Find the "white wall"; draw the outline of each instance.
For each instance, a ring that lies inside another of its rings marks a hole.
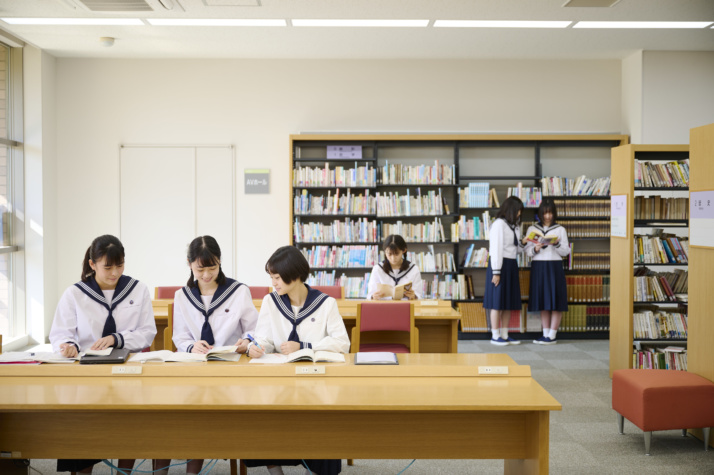
[[[639,51],[627,57],[622,60],[622,133],[630,135],[630,142],[636,144],[642,143],[642,127],[643,87],[643,52]]]
[[[291,227],[289,221],[289,134],[310,131],[388,132],[621,132],[621,61],[525,61],[311,60],[103,60],[57,59],[57,143],[58,293],[78,279],[83,252],[96,235],[119,232],[118,144],[235,144],[237,161],[237,279],[253,285],[267,284],[263,265],[276,248],[289,242]],[[271,193],[267,195],[244,195],[242,170],[255,167],[271,169]],[[127,273],[132,275],[131,249],[127,249]],[[171,233],[171,229],[151,229],[146,232]],[[178,284],[186,280],[184,274],[177,276]]]
[[[689,144],[689,129],[714,122],[714,52],[676,52],[646,51],[643,57],[643,100],[642,143],[651,144]]]

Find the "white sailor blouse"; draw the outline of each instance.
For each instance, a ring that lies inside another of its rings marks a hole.
[[[263,298],[255,334],[256,341],[266,353],[280,352],[280,347],[283,342],[292,341],[300,343],[300,349],[306,348],[343,353],[348,353],[350,346],[350,341],[342,318],[339,313],[336,300],[325,294],[306,285],[308,293],[305,303],[301,308],[293,307],[287,294],[281,296],[276,291]]]
[[[377,292],[379,284],[388,284],[394,286],[410,282],[412,282],[412,287],[418,299],[423,298],[423,283],[420,272],[416,264],[410,263],[406,271],[397,270],[393,270],[389,273],[385,272],[380,264],[374,266],[371,273],[367,293],[367,298],[372,299],[373,294]]]
[[[173,341],[178,351],[185,352],[190,352],[196,341],[204,340],[215,346],[226,346],[235,345],[237,341],[255,328],[258,317],[258,313],[253,303],[249,288],[245,285],[232,279],[227,278],[225,283],[218,287],[207,307],[204,303],[197,282],[193,288],[187,286],[177,291],[174,298],[173,319]]]
[[[533,230],[537,230],[545,236],[551,237],[556,236],[560,239],[556,245],[550,245],[543,247],[537,253],[535,250],[535,243],[528,242],[526,246],[525,252],[535,260],[540,261],[561,261],[563,257],[570,253],[570,248],[566,230],[560,225],[556,223],[549,227],[536,224],[528,228],[526,235],[529,235]]]
[[[518,253],[523,252],[525,247],[521,241],[520,225],[511,226],[504,218],[498,218],[492,223],[489,234],[489,257],[493,275],[500,275],[504,258],[516,259]]]
[[[122,275],[118,280],[112,299],[108,301],[93,276],[86,282],[79,282],[68,288],[61,297],[57,307],[49,337],[54,351],[60,352],[60,344],[67,343],[74,344],[80,352],[87,350],[100,338],[111,335],[115,341],[113,347],[118,348],[127,348],[131,351],[139,351],[150,346],[157,332],[154,317],[150,294],[146,285],[126,275]]]

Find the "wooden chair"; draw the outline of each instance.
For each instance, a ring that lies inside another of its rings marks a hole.
[[[352,331],[351,352],[373,352],[418,353],[418,344],[419,340],[418,331],[415,325],[414,306],[408,302],[365,302],[357,304],[356,324]],[[377,343],[361,343],[361,334],[366,332],[405,332],[409,334],[409,346],[402,343],[390,343],[381,341]]]
[[[272,292],[272,288],[268,286],[249,286],[250,293],[252,299],[261,299]]]
[[[313,289],[320,291],[338,300],[344,299],[344,287],[340,286],[312,286]]]
[[[230,459],[229,463],[230,469],[230,475],[247,475],[247,468],[244,463],[238,460],[234,459]]]
[[[165,286],[161,287],[155,287],[155,299],[173,299],[175,295],[176,291],[184,287],[182,286]]]

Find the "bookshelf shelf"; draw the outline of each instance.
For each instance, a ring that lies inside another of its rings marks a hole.
[[[687,187],[635,187],[635,161],[678,161],[689,157],[689,145],[624,145],[611,149],[611,195],[627,195],[627,238],[611,238],[610,243],[610,257],[611,261],[610,278],[611,321],[610,340],[610,377],[615,370],[633,368],[633,346],[634,342],[643,340],[635,339],[633,317],[636,307],[655,305],[663,305],[665,309],[675,305],[684,306],[687,302],[671,301],[635,301],[635,288],[634,269],[639,267],[662,266],[687,267],[680,264],[654,264],[636,263],[634,258],[635,228],[675,227],[684,230],[689,225],[688,220],[639,219],[635,220],[635,191],[651,191],[650,196],[669,191],[688,191]],[[690,168],[690,177],[694,172]],[[677,340],[666,340],[670,342]]]
[[[670,267],[674,266],[679,267],[687,267],[689,263],[634,263],[633,266],[636,267],[650,267],[650,266],[654,267],[658,266],[663,267]]]
[[[637,339],[633,341],[633,345],[640,344],[638,343],[653,344],[660,343],[664,344],[673,343],[686,343],[688,339],[676,339]]]
[[[385,225],[394,225],[397,220],[404,222],[403,227],[421,225],[440,219],[448,240],[451,226],[461,215],[471,216],[487,210],[493,217],[498,208],[488,207],[479,208],[460,207],[460,189],[475,181],[491,182],[502,202],[505,197],[505,188],[523,182],[524,187],[540,186],[539,180],[546,175],[544,168],[559,166],[559,158],[586,157],[604,158],[611,148],[628,142],[628,136],[611,134],[537,135],[461,134],[300,134],[290,136],[291,168],[306,167],[344,167],[346,172],[356,166],[376,169],[376,186],[292,186],[291,191],[290,222],[309,228],[311,224],[330,226],[330,221],[365,218],[369,220],[367,233],[376,231],[374,238],[361,229],[359,236],[369,236],[369,242],[296,242],[291,232],[291,243],[304,250],[314,246],[379,246],[385,236]],[[438,215],[384,216],[369,214],[294,214],[293,199],[307,189],[313,197],[327,196],[330,191],[340,190],[340,197],[347,188],[359,193],[369,191],[370,197],[374,192],[397,191],[400,197],[418,188],[422,188],[422,196],[428,191],[438,193],[452,212]],[[436,161],[445,173],[447,169],[455,178],[453,183],[412,183],[384,184],[382,178],[383,166],[428,167],[427,173],[433,173]],[[488,240],[472,240],[416,242],[406,241],[410,251],[422,252],[427,245],[435,245],[435,252],[451,252],[457,263],[461,261],[469,245],[474,243],[479,247],[488,247]],[[360,146],[363,159],[327,159],[327,145]],[[608,200],[610,196],[551,196],[559,200]],[[313,271],[353,271],[352,275],[367,268],[314,268]],[[482,286],[480,274],[469,272],[477,278],[478,286]],[[606,222],[607,217],[598,217],[589,221]],[[454,272],[428,274],[444,274],[458,280]],[[605,237],[582,239],[605,242]],[[527,208],[527,213],[532,216],[536,208]],[[572,221],[588,221],[573,215]],[[582,243],[583,249],[590,249],[590,243]],[[476,288],[475,294],[483,293],[483,288]],[[466,302],[481,302],[480,297]],[[514,175],[503,175],[512,171]]]
[[[634,191],[688,191],[690,187],[634,187]]]

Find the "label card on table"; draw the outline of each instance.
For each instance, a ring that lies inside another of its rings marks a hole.
[[[628,221],[627,216],[627,205],[628,195],[611,195],[611,237],[618,237],[627,238]]]
[[[714,248],[714,191],[690,192],[690,220],[689,237],[691,246],[701,247]]]

